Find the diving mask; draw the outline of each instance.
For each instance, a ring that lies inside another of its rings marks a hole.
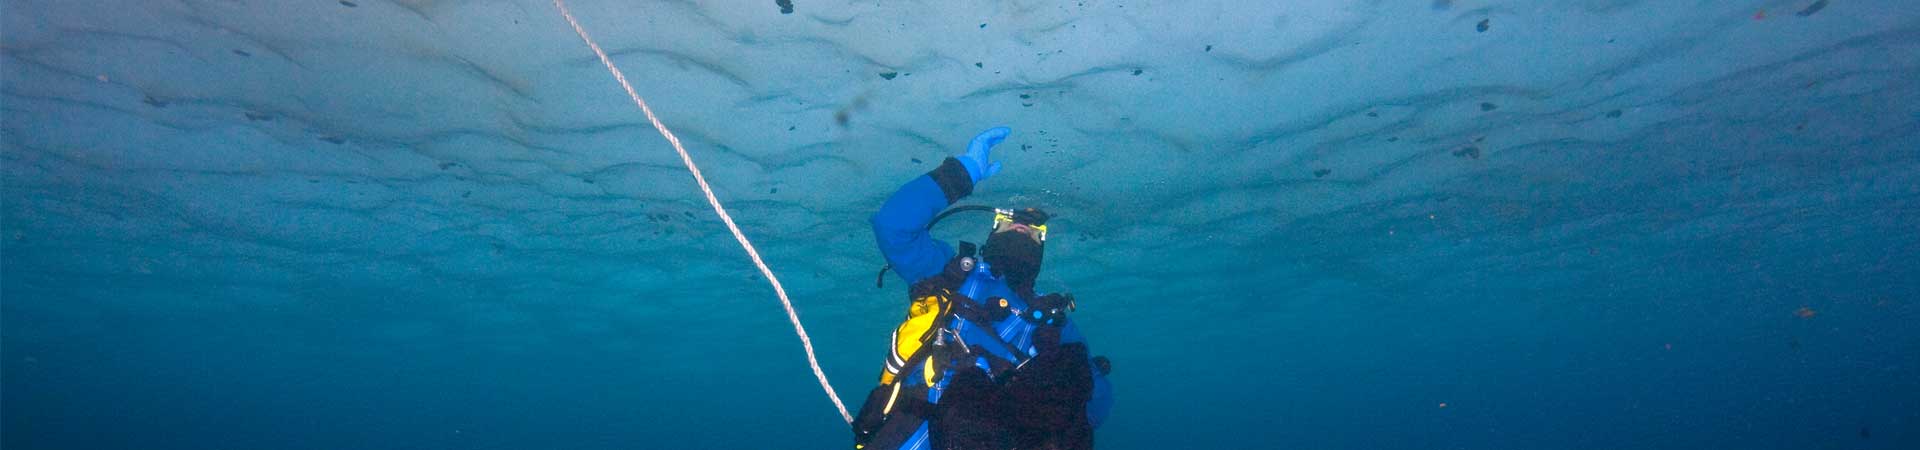
[[[1046,223],[1050,217],[1048,214],[1035,208],[1026,208],[1021,210],[1003,209],[996,209],[992,229],[997,230],[1009,223],[1023,225],[1034,231],[1034,235],[1040,242],[1044,243],[1046,239],[1048,230]]]

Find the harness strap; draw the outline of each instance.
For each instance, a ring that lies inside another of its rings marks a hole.
[[[1001,337],[993,325],[997,321],[992,319],[993,311],[987,310],[985,306],[964,297],[959,300],[955,301],[952,309],[953,315],[973,323],[983,329],[991,342],[996,344],[1014,357],[1014,363],[1023,364],[1031,357]]]

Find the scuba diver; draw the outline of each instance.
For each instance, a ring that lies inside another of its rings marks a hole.
[[[1036,294],[1035,282],[1041,268],[1050,216],[1039,208],[1001,209],[979,206],[947,207],[970,194],[977,183],[1000,172],[1002,165],[989,159],[989,151],[1011,134],[1009,128],[995,127],[975,136],[964,154],[946,159],[939,167],[903,185],[871,219],[879,247],[892,270],[910,285],[908,311],[894,332],[880,384],[871,391],[853,424],[856,450],[1092,449],[1093,429],[1104,420],[1112,405],[1111,387],[1105,378],[1111,367],[1105,357],[1092,357],[1084,338],[1067,314],[1076,308],[1072,294]],[[958,250],[930,235],[931,226],[949,215],[966,211],[992,211],[995,217],[983,247],[961,241]],[[875,284],[883,285],[886,267]]]

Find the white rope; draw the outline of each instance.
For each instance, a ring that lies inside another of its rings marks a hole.
[[[651,109],[631,86],[623,74],[577,21],[562,0],[554,0],[554,4],[579,36],[585,41],[645,115],[656,130],[670,142],[697,182],[711,206],[760,271],[769,281],[779,298],[804,347],[808,361],[814,374],[840,414],[847,423],[852,424],[852,418],[823,373],[817,360],[810,339],[800,321],[782,285],[764,262],[755,248],[742,233],[728,213],[717,199],[704,177],[676,136],[662,124]]]

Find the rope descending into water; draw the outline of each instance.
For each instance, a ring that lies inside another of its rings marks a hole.
[[[585,41],[645,115],[657,131],[671,143],[705,195],[706,199],[737,241],[741,244],[753,262],[770,283],[778,296],[804,347],[808,361],[814,374],[840,414],[847,423],[852,424],[852,418],[823,373],[817,360],[810,339],[800,321],[783,287],[750,242],[742,233],[728,213],[716,198],[704,177],[676,136],[662,124],[653,111],[631,86],[623,74],[577,21],[562,0],[554,0],[554,4],[579,36]]]

